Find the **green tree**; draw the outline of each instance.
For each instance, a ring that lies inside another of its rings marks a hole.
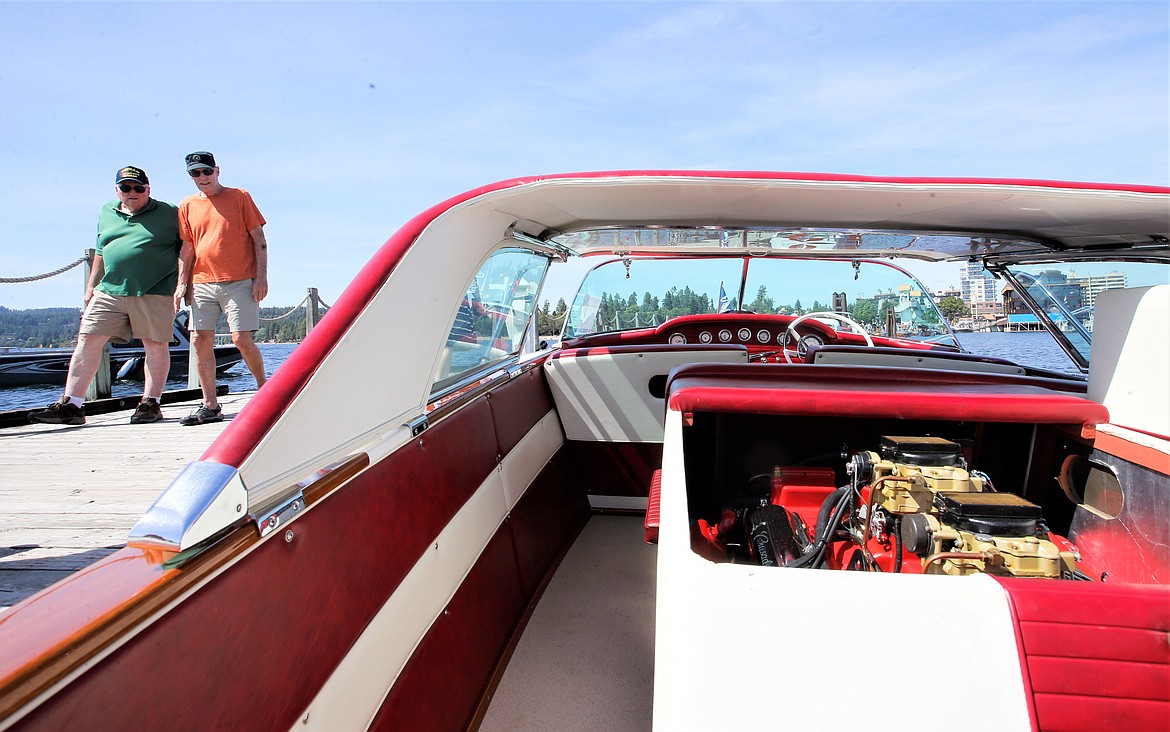
[[[862,299],[854,302],[850,310],[852,319],[862,324],[873,326],[878,325],[878,309],[876,304],[871,300]]]
[[[949,323],[959,319],[971,316],[971,311],[964,301],[957,297],[953,296],[943,297],[939,302],[939,308]]]
[[[755,299],[748,305],[748,309],[757,313],[775,313],[776,309],[775,304],[773,299],[767,295],[767,289],[765,285],[761,285],[758,289]]]

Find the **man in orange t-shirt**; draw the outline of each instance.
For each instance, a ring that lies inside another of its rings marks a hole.
[[[186,156],[187,171],[200,192],[184,199],[179,205],[179,220],[182,243],[179,266],[179,282],[175,294],[175,308],[185,299],[192,307],[192,343],[195,348],[203,402],[198,408],[179,422],[186,426],[220,421],[224,418],[216,394],[214,340],[215,328],[221,314],[226,317],[233,341],[260,388],[266,380],[262,356],[254,341],[254,333],[259,327],[259,303],[267,294],[267,245],[262,226],[266,223],[247,190],[222,186],[219,181],[220,170],[211,152],[199,151]]]

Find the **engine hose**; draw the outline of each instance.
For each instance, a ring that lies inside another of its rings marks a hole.
[[[845,494],[839,504],[838,509],[833,515],[829,525],[829,529],[815,559],[812,564],[813,568],[819,568],[823,566],[827,558],[829,544],[847,515],[853,510],[853,491],[849,490]]]
[[[820,530],[821,520],[818,516],[818,529],[814,543],[806,553],[782,566],[789,567],[809,567],[816,568],[823,564],[829,543],[835,537],[837,530],[844,517],[851,509],[853,492],[847,486],[834,491],[822,506],[822,512],[826,512],[826,507],[832,518],[826,518],[824,530]],[[832,501],[833,496],[837,496],[836,502]]]
[[[830,514],[840,502],[844,493],[850,490],[850,486],[842,486],[828,495],[822,503],[818,515],[814,537],[818,541],[824,536],[828,535],[825,530],[828,523]]]
[[[894,526],[895,548],[895,554],[893,570],[894,573],[901,573],[903,548],[901,533],[902,519],[903,518],[900,514],[895,517]]]
[[[822,504],[821,510],[818,516],[817,529],[814,535],[814,542],[806,553],[784,566],[802,567],[814,562],[831,539],[835,534],[839,510],[850,494],[847,486],[838,489],[830,494]]]

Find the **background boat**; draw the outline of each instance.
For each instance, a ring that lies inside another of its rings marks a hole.
[[[0,387],[39,385],[61,385],[65,383],[73,348],[68,348],[13,350],[0,353]],[[110,342],[110,379],[142,379],[144,375],[145,352],[139,339],[133,339],[126,343]],[[189,352],[188,313],[183,311],[176,315],[170,347],[171,362],[169,378],[183,378],[188,374]],[[239,350],[233,345],[215,345],[216,371],[221,373],[243,360]]]

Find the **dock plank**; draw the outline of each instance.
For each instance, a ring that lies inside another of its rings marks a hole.
[[[197,406],[197,400],[163,405],[164,421],[152,424],[131,426],[129,410],[88,416],[86,425],[78,427],[30,424],[0,430],[0,587],[0,611],[124,546],[130,529],[185,465],[197,459],[254,395],[254,391],[221,395],[225,421],[192,427],[180,426],[179,419]]]

